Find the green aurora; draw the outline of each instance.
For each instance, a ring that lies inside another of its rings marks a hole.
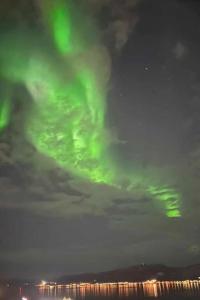
[[[108,150],[105,121],[106,107],[106,80],[101,80],[104,76],[101,65],[97,68],[93,62],[91,51],[95,52],[100,42],[96,39],[90,40],[86,38],[89,34],[88,27],[81,24],[77,17],[76,10],[70,1],[58,0],[50,1],[43,1],[42,9],[44,22],[47,27],[50,36],[40,39],[37,33],[30,33],[21,30],[18,34],[14,33],[3,34],[0,48],[1,76],[13,84],[23,84],[29,92],[34,102],[34,106],[28,118],[25,128],[27,137],[39,152],[55,160],[61,166],[73,174],[89,181],[113,186],[117,188],[123,188],[118,179],[123,172],[114,160]],[[160,202],[168,217],[181,217],[181,194],[173,188],[160,182],[158,173],[158,183],[150,178],[144,180],[142,175],[133,170],[130,176],[129,180],[137,181],[143,189],[145,194]],[[10,101],[6,95],[0,105],[0,131],[4,129],[9,122]],[[127,190],[134,190],[131,184]]]
[[[0,132],[6,127],[9,121],[10,109],[10,104],[8,100],[5,100],[0,103]]]

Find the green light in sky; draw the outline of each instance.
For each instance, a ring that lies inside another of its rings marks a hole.
[[[58,75],[54,76],[47,70],[50,68],[39,68],[43,61],[38,61],[33,63],[28,71],[29,77],[26,79],[28,88],[37,104],[37,110],[34,110],[28,121],[26,130],[29,137],[36,146],[39,151],[53,158],[62,166],[70,170],[76,174],[89,179],[95,182],[109,183],[111,184],[113,180],[110,169],[108,165],[108,158],[106,154],[104,135],[104,128],[105,100],[102,92],[94,75],[90,69],[81,69],[75,72],[73,78],[67,82],[63,81]],[[35,76],[37,70],[37,80]]]
[[[180,217],[181,215],[180,209],[181,199],[181,195],[174,189],[173,188],[164,186],[165,187],[159,186],[149,186],[147,190],[153,197],[163,203],[166,213],[167,216],[170,217]]]
[[[174,218],[181,217],[181,213],[179,209],[175,209],[173,210],[167,211],[166,213],[167,217],[172,218]]]
[[[105,131],[105,121],[106,103],[105,99],[106,89],[100,79],[101,65],[97,71],[89,60],[85,62],[81,55],[77,57],[77,49],[82,51],[78,38],[74,43],[74,34],[77,24],[73,20],[69,6],[69,1],[55,0],[46,2],[52,4],[46,7],[50,27],[57,50],[56,57],[50,57],[48,47],[35,49],[35,42],[22,35],[18,41],[16,36],[9,39],[9,43],[2,43],[0,50],[2,72],[6,78],[13,82],[23,83],[30,93],[35,103],[35,107],[31,112],[26,125],[26,133],[28,138],[40,152],[55,160],[60,166],[83,178],[95,183],[102,183],[120,188],[123,186],[116,183],[118,178],[124,171],[118,168],[108,152]],[[127,190],[134,190],[134,185],[140,184],[143,188],[144,192],[161,203],[168,217],[180,217],[180,194],[173,188],[151,184],[151,178],[144,178],[136,172],[129,175],[124,174],[131,183]],[[5,127],[8,121],[10,103],[6,100],[0,107],[0,128]]]
[[[7,125],[9,123],[10,111],[10,101],[7,100],[6,102],[5,98],[3,102],[2,100],[0,103],[0,131],[4,129]]]
[[[69,9],[69,6],[67,5],[67,1],[69,5],[69,1],[59,0],[53,0],[55,1],[51,2],[52,8],[49,12],[50,24],[53,34],[56,45],[61,53],[64,54],[68,53],[73,52],[72,41],[72,28],[71,17]]]

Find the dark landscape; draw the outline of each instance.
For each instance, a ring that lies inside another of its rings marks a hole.
[[[184,267],[169,267],[162,265],[144,265],[136,266],[99,273],[94,273],[82,274],[71,276],[70,275],[61,277],[57,281],[58,283],[79,282],[121,282],[125,281],[132,282],[138,282],[155,279],[163,281],[170,280],[168,281],[183,280],[189,280],[196,279],[200,278],[200,263],[199,265],[195,265]]]
[[[61,277],[57,278],[52,278],[51,282],[56,282],[57,284],[74,283],[78,283],[82,282],[88,283],[92,283],[99,282],[97,283],[122,282],[143,282],[148,280],[169,281],[176,281],[193,280],[200,279],[200,264],[193,265],[184,267],[171,267],[160,264],[156,264],[154,265],[142,265],[132,266],[125,268],[117,269],[103,272],[95,273],[84,273],[72,275],[65,275]],[[27,283],[34,284],[40,283],[36,281],[19,280],[13,279],[5,281],[5,280],[1,281],[2,284],[18,285],[19,286],[23,285]]]

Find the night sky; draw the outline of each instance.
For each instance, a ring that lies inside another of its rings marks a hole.
[[[102,85],[106,93],[106,112],[105,121],[107,130],[104,135],[109,153],[117,166],[116,173],[118,187],[111,181],[93,182],[89,176],[80,177],[38,149],[38,145],[27,138],[26,127],[34,102],[33,98],[25,84],[13,82],[1,71],[0,93],[3,100],[5,84],[12,90],[12,107],[9,122],[0,132],[0,277],[49,279],[64,274],[72,274],[82,272],[96,272],[145,263],[150,264],[159,263],[181,266],[198,263],[200,259],[200,223],[199,219],[200,205],[199,197],[200,191],[200,73],[199,64],[200,42],[200,5],[199,1],[163,0],[129,0],[125,1],[115,0],[85,0],[85,7],[89,16],[96,24],[102,47],[106,52],[95,69],[102,74],[98,78],[103,81],[104,72],[108,78]],[[34,32],[43,26],[40,16],[40,6],[37,1],[17,1],[15,7],[10,0],[1,2],[1,41],[7,29],[13,26],[19,31],[25,28]],[[181,196],[178,203],[179,215],[172,218],[167,216],[165,204],[144,189],[145,184],[151,179],[161,186],[169,188]],[[49,58],[56,61],[50,51]],[[94,51],[91,47],[91,59]],[[3,59],[0,52],[0,64]],[[132,184],[131,189],[126,188]]]

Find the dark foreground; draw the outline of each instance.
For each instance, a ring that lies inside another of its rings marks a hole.
[[[43,285],[35,287],[11,288],[2,288],[1,291],[0,300],[51,300],[101,300],[116,299],[120,300],[141,299],[152,299],[175,300],[187,299],[192,300],[200,299],[200,281],[192,281],[160,282],[152,281],[140,283],[123,283],[89,284],[84,283],[80,284],[62,285],[53,286],[47,285]]]

